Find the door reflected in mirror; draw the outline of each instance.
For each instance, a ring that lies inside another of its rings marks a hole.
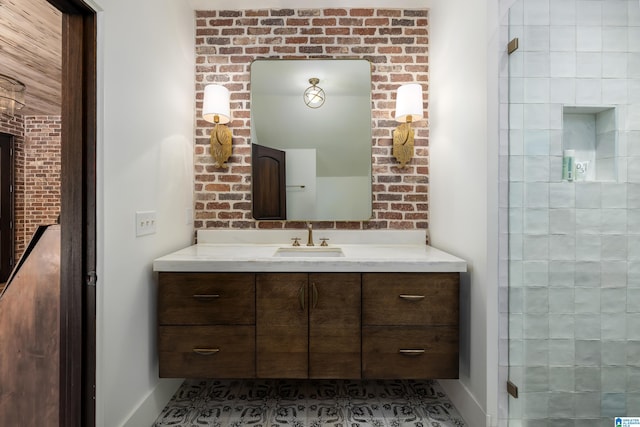
[[[358,221],[371,219],[372,213],[371,168],[371,66],[368,60],[346,59],[329,60],[325,59],[301,60],[257,60],[251,64],[251,140],[253,144],[283,153],[284,162],[262,156],[260,162],[252,162],[252,181],[253,215],[255,219],[306,220],[327,221]],[[310,108],[304,95],[312,80],[324,92],[324,103],[319,107]],[[268,164],[267,172],[262,168]]]

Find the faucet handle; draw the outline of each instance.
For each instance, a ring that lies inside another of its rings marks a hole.
[[[320,238],[320,239],[322,242],[320,246],[324,246],[324,247],[328,246],[327,241],[327,240],[331,240],[328,238]]]
[[[295,237],[290,239],[294,241],[293,242],[292,246],[300,246],[300,242],[299,244],[300,239],[299,237]]]

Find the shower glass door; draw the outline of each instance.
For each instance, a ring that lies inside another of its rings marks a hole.
[[[508,426],[616,426],[615,417],[640,417],[640,6],[637,0],[517,0],[509,10],[509,39],[518,38],[519,48],[509,56],[508,79],[508,357],[508,379],[517,387],[518,397],[508,397]]]

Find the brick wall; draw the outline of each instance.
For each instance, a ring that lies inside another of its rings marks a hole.
[[[315,224],[318,228],[357,229],[428,229],[428,129],[426,120],[416,123],[415,155],[407,169],[400,169],[391,154],[393,129],[398,125],[393,119],[396,89],[399,85],[412,82],[422,83],[425,93],[425,108],[428,100],[428,13],[426,9],[356,9],[334,8],[330,9],[295,9],[196,11],[196,110],[195,173],[195,228],[300,228],[302,223],[278,221],[254,221],[251,214],[250,103],[250,63],[257,58],[364,58],[372,62],[372,105],[373,219],[361,222],[324,222]],[[209,134],[212,125],[200,118],[204,86],[210,83],[222,84],[230,90],[233,120],[229,125],[233,133],[233,153],[227,170],[216,168],[209,152]]]
[[[29,240],[37,226],[55,223],[60,212],[61,150],[61,121],[59,116],[24,116],[25,134],[24,167],[24,205],[23,244]]]
[[[11,118],[0,114],[0,131],[14,136],[14,240],[15,260],[20,257],[32,235],[38,225],[54,223],[60,211],[60,129],[61,125],[59,116],[24,116],[17,115]]]

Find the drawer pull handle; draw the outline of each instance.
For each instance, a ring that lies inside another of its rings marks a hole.
[[[315,308],[317,307],[318,299],[318,291],[317,287],[315,283],[312,283],[312,308],[316,309]]]
[[[400,348],[399,353],[406,356],[417,356],[421,355],[425,353],[425,349],[401,349]]]
[[[299,290],[299,296],[298,294],[300,307],[302,311],[305,311],[305,285],[302,285]]]
[[[426,297],[423,295],[412,295],[402,294],[398,296],[401,297],[399,298],[409,301],[418,301],[423,299]]]
[[[214,355],[215,354],[219,352],[221,350],[218,348],[193,348],[193,352],[199,355],[206,356]]]
[[[194,293],[193,298],[200,300],[208,300],[220,298],[220,295],[218,294],[195,294]]]

